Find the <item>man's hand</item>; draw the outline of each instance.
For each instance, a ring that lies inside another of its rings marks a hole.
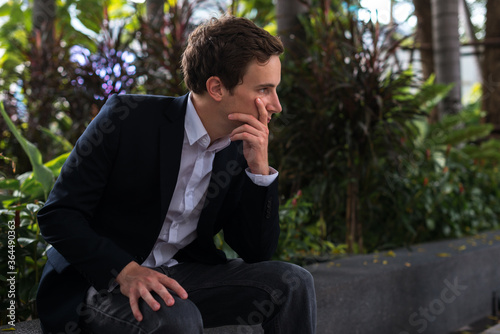
[[[268,143],[269,131],[268,127],[269,115],[261,99],[257,98],[255,102],[258,112],[258,119],[250,114],[238,113],[232,113],[227,117],[231,120],[238,121],[244,124],[234,129],[230,136],[231,141],[242,140],[243,142],[243,152],[251,172],[254,174],[269,175],[268,153]]]
[[[140,266],[138,263],[132,261],[126,266],[122,270],[116,278],[116,280],[119,284],[121,293],[129,298],[131,309],[137,321],[143,321],[143,316],[139,309],[139,298],[141,298],[155,311],[159,310],[160,305],[151,295],[150,291],[154,291],[165,301],[166,305],[171,306],[175,303],[173,298],[167,289],[169,289],[176,293],[181,299],[187,299],[187,292],[173,279],[152,269]]]

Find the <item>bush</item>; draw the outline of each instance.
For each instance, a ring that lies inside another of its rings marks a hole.
[[[479,231],[498,227],[498,141],[485,141],[492,128],[480,122],[479,102],[473,104],[458,115],[446,117],[436,125],[427,125],[427,115],[448,92],[451,86],[435,85],[432,78],[422,83],[411,69],[400,69],[393,54],[405,38],[398,38],[394,31],[373,22],[359,22],[345,1],[314,2],[302,20],[306,35],[301,58],[285,57],[280,94],[284,111],[275,121],[270,153],[272,164],[279,168],[282,198],[290,198],[300,188],[312,204],[311,222],[325,219],[327,232],[323,236],[334,244],[346,243],[348,252],[369,252],[376,249],[397,247],[447,237],[457,237]]]
[[[313,204],[307,201],[303,196],[302,191],[298,191],[296,195],[288,200],[280,206],[279,214],[281,230],[278,247],[274,257],[276,260],[289,261],[300,264],[306,264],[312,262],[322,261],[337,256],[345,254],[346,244],[335,245],[331,242],[326,240],[326,228],[325,219],[319,218],[315,223],[313,211]]]
[[[378,241],[378,245],[403,244],[407,245],[417,242],[475,234],[481,231],[499,228],[500,200],[498,165],[500,158],[500,141],[487,138],[493,127],[489,124],[481,124],[481,114],[478,101],[464,109],[460,114],[446,116],[438,123],[430,125],[423,119],[420,123],[421,134],[415,141],[416,145],[400,156],[398,170],[388,171],[384,175],[392,191],[382,200],[393,209],[388,217],[388,222],[392,231],[391,236],[385,236]]]
[[[28,157],[33,167],[33,172],[26,172],[14,178],[1,177],[0,182],[0,257],[1,261],[0,269],[2,273],[12,273],[8,277],[0,276],[0,280],[6,282],[10,276],[15,276],[15,299],[11,298],[7,292],[11,285],[3,284],[0,288],[0,304],[2,308],[0,312],[2,322],[8,320],[6,312],[11,300],[15,300],[16,306],[16,320],[25,320],[36,316],[35,297],[43,267],[46,261],[45,252],[47,245],[40,234],[36,215],[52,187],[54,181],[67,157],[67,153],[45,164],[42,164],[41,155],[37,148],[23,137],[11,121],[0,103],[0,113],[14,136],[18,141]],[[10,236],[13,231],[15,238]]]
[[[401,139],[405,137],[410,144],[417,131],[412,121],[425,114],[435,105],[436,101],[448,91],[449,87],[427,84],[422,86],[411,70],[398,71],[393,55],[403,39],[395,39],[394,31],[373,22],[360,22],[344,1],[327,1],[310,7],[309,13],[301,20],[306,33],[302,57],[285,61],[280,94],[285,111],[276,122],[281,125],[272,140],[271,155],[280,171],[280,180],[286,198],[301,188],[313,200],[319,215],[325,219],[330,240],[347,243],[349,252],[364,250],[363,230],[369,222],[377,219],[377,208],[370,207],[370,197],[388,187],[378,178],[383,172],[397,167],[397,157],[405,148]]]

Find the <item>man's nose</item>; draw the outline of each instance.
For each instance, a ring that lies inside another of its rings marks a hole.
[[[279,113],[283,110],[282,109],[277,93],[274,93],[266,108],[269,112],[275,113]]]

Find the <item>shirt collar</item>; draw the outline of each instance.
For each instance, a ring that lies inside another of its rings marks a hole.
[[[185,121],[185,131],[188,141],[191,146],[197,142],[203,149],[217,152],[230,145],[230,141],[229,136],[221,138],[217,140],[209,147],[211,140],[193,104],[191,99],[192,95],[190,93],[188,98]]]

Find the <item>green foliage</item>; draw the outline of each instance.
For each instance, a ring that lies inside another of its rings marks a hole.
[[[20,320],[25,320],[31,317],[36,317],[35,297],[42,269],[46,262],[45,251],[48,245],[41,237],[36,215],[46,199],[55,179],[58,175],[69,153],[64,154],[51,161],[43,164],[40,152],[34,145],[23,137],[11,121],[0,103],[0,112],[12,133],[19,142],[32,165],[34,172],[27,172],[12,178],[0,177],[0,269],[2,273],[16,272],[16,317]],[[14,222],[15,230],[15,260],[16,264],[15,269],[8,267],[8,231]],[[1,322],[6,321],[6,310],[11,299],[7,299],[7,284],[2,284],[0,290]],[[7,277],[2,276],[0,279],[5,282]]]
[[[238,257],[238,254],[226,243],[224,239],[224,235],[223,231],[220,231],[219,233],[214,236],[214,242],[216,247],[221,250],[225,253],[227,258],[229,259],[233,259]]]
[[[189,1],[185,0],[166,1],[166,13],[163,18],[162,31],[158,34],[152,33],[146,23],[144,5],[132,6],[123,0],[88,0],[84,2],[72,0],[57,3],[54,31],[43,33],[55,37],[46,42],[41,41],[40,34],[31,30],[31,10],[18,0],[12,0],[0,7],[0,16],[10,15],[0,30],[0,47],[6,50],[0,61],[0,88],[5,97],[5,110],[24,137],[36,144],[44,157],[50,159],[67,150],[68,144],[72,145],[101,107],[109,95],[125,93],[145,93],[167,95],[180,95],[186,92],[180,71],[180,59],[189,33],[193,28],[192,17],[195,6],[202,5],[206,0]],[[18,169],[23,172],[30,169],[30,163],[23,155],[22,148],[12,137],[4,124],[0,123],[0,148],[4,154],[14,159]],[[54,141],[54,133],[58,139],[66,137],[65,141]],[[77,20],[82,28],[76,29],[74,24]]]
[[[275,4],[272,0],[231,0],[230,11],[236,16],[249,18],[259,26],[267,30],[271,33],[275,35],[277,32],[277,28],[275,18],[276,15]]]
[[[47,167],[43,165],[42,161],[42,157],[39,150],[33,144],[28,141],[21,135],[5,112],[2,104],[0,104],[0,113],[4,119],[8,126],[10,130],[14,135],[21,145],[23,149],[28,156],[31,164],[33,168],[34,179],[38,181],[41,185],[43,189],[43,193],[45,200],[49,193],[52,188],[54,180],[52,172]]]
[[[18,80],[22,70],[21,68],[26,59],[22,51],[27,49],[28,45],[28,32],[26,27],[31,25],[31,16],[24,10],[20,1],[6,1],[0,8],[0,18],[6,19],[0,30],[0,48],[5,50],[0,59],[0,75],[2,79],[0,82],[0,89],[3,91]]]
[[[353,249],[358,252],[389,248],[448,237],[457,237],[499,227],[500,199],[498,164],[500,152],[500,141],[487,139],[492,127],[482,124],[479,102],[470,105],[461,114],[447,117],[437,124],[428,125],[425,117],[447,93],[450,87],[435,85],[432,78],[424,84],[418,81],[411,69],[401,70],[393,53],[405,40],[396,37],[392,30],[373,22],[359,22],[355,16],[359,1],[313,1],[308,13],[300,19],[307,39],[298,42],[304,54],[300,59],[284,58],[280,94],[284,111],[273,123],[270,155],[273,165],[279,169],[283,203],[280,207],[281,233],[276,259],[305,263],[343,254],[347,249],[345,243],[351,228],[345,221],[353,218],[364,246]],[[131,5],[124,0],[58,1],[53,45],[41,45],[32,30],[31,9],[19,0],[11,0],[0,6],[0,18],[6,19],[0,30],[0,48],[5,50],[0,59],[0,89],[5,97],[4,121],[0,125],[0,158],[10,166],[17,162],[18,171],[3,171],[0,180],[0,271],[6,272],[7,222],[14,221],[16,226],[19,293],[17,299],[19,319],[36,316],[33,301],[47,245],[40,236],[36,215],[61,168],[73,143],[100,108],[110,94],[126,92],[177,95],[184,93],[179,64],[187,36],[194,26],[193,10],[206,1],[168,0],[161,32],[153,31],[147,23],[145,5]],[[274,3],[270,0],[234,1],[231,12],[250,18],[275,34],[276,28]],[[215,237],[216,244],[231,257],[237,256],[224,242],[221,234]],[[75,29],[73,21],[80,20],[85,30]],[[42,165],[42,156],[52,160]],[[0,305],[4,311],[6,300],[2,299]],[[2,284],[1,297],[6,295]]]
[[[46,261],[45,251],[48,245],[41,236],[36,215],[38,211],[43,205],[44,193],[41,181],[34,172],[27,172],[12,179],[0,178],[0,269],[2,273],[16,271],[16,315],[18,320],[25,320],[36,316],[35,298],[41,273]],[[14,222],[16,239],[15,251],[16,265],[15,271],[7,267],[8,239],[9,222]],[[50,173],[53,179],[58,175],[63,164],[69,154],[65,154],[47,163],[42,167]],[[1,325],[7,319],[6,312],[9,301],[6,291],[7,285],[3,283],[0,287]],[[1,276],[0,280],[5,281],[6,277]]]
[[[300,190],[295,196],[291,198],[281,205],[279,210],[281,231],[278,247],[274,257],[276,260],[290,261],[301,264],[329,259],[333,256],[338,256],[345,253],[345,245],[335,245],[331,242],[326,240],[326,224],[323,218],[319,218],[314,224],[313,204],[305,200]]]
[[[490,124],[481,124],[481,114],[478,102],[469,106],[460,114],[447,116],[438,123],[430,125],[423,119],[420,123],[420,136],[415,139],[416,145],[400,156],[398,169],[394,171],[386,171],[384,175],[391,190],[376,199],[393,208],[386,218],[385,225],[391,228],[392,233],[380,238],[378,243],[387,247],[403,243],[407,245],[417,242],[453,237],[460,237],[499,227],[500,203],[498,164],[500,160],[500,141],[487,138],[492,128]]]
[[[135,39],[140,48],[136,64],[138,69],[136,74],[144,82],[141,89],[148,94],[178,96],[186,93],[181,67],[182,54],[187,42],[189,34],[193,29],[192,21],[194,12],[196,6],[200,6],[207,2],[206,0],[199,0],[193,1],[181,0],[167,2],[167,13],[163,16],[160,30],[154,29],[148,22],[145,15],[137,15],[139,26],[135,33]]]
[[[277,249],[273,257],[274,260],[288,261],[302,265],[313,262],[328,260],[345,254],[345,244],[340,244],[336,245],[326,239],[326,223],[321,217],[314,222],[314,208],[313,204],[305,199],[300,190],[292,198],[288,199],[285,203],[280,205],[279,211],[280,223],[280,235]],[[239,255],[224,241],[224,234],[221,230],[214,238],[214,242],[217,248],[223,250],[228,258],[235,258]]]
[[[398,71],[393,55],[402,40],[394,40],[392,31],[372,22],[359,22],[354,13],[348,10],[349,4],[343,1],[332,1],[327,5],[311,6],[309,13],[301,20],[306,33],[306,40],[302,48],[304,56],[284,63],[280,95],[285,112],[276,120],[279,128],[274,135],[271,150],[271,154],[280,171],[281,186],[286,197],[300,189],[312,197],[320,216],[324,217],[327,224],[329,237],[340,242],[339,235],[347,235],[346,242],[353,242],[357,237],[358,247],[362,249],[362,225],[373,221],[376,209],[369,206],[370,197],[386,186],[376,178],[381,172],[396,167],[395,158],[404,148],[401,138],[411,138],[418,131],[412,121],[425,114],[450,87],[427,84],[420,87],[412,70]]]
[[[7,209],[0,209],[0,249],[1,253],[0,258],[0,269],[3,273],[12,272],[11,268],[7,268],[7,246],[8,248],[7,232],[9,228],[8,222],[15,222],[16,242],[16,250],[15,254],[16,262],[16,300],[16,318],[19,320],[25,320],[36,316],[35,298],[42,269],[46,261],[44,254],[47,245],[40,234],[37,222],[36,214],[43,203],[39,202],[12,206]],[[1,323],[5,322],[7,318],[7,306],[11,299],[7,299],[7,290],[6,277],[0,277],[4,283],[0,286]]]

